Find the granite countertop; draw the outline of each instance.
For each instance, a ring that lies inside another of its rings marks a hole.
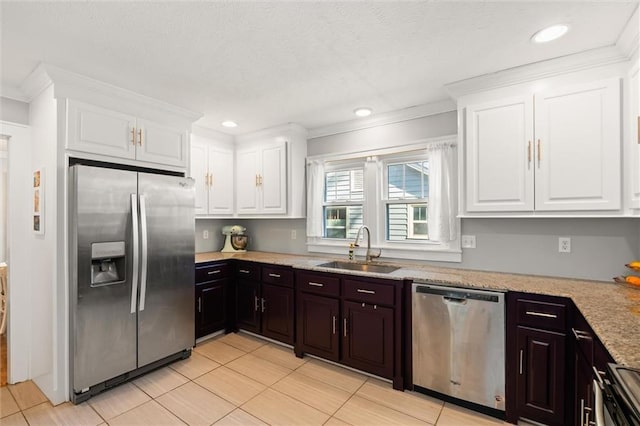
[[[491,289],[501,291],[518,291],[571,298],[590,325],[617,363],[640,369],[640,290],[627,285],[608,282],[479,271],[437,267],[407,263],[383,262],[401,267],[390,273],[384,274],[331,269],[317,266],[336,258],[250,251],[245,253],[227,253],[213,252],[196,254],[196,263],[229,259],[235,259],[288,266],[295,268],[400,280],[404,279],[435,282],[448,285]]]

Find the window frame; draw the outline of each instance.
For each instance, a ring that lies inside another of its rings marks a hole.
[[[325,167],[323,180],[322,203],[322,221],[323,235],[322,239],[334,241],[345,241],[350,239],[349,234],[348,221],[348,217],[345,217],[345,238],[337,238],[327,237],[327,232],[328,226],[326,222],[326,217],[325,213],[327,208],[339,208],[343,207],[347,208],[360,206],[363,212],[363,223],[364,221],[364,206],[366,199],[364,188],[365,185],[364,180],[365,166],[364,161],[351,161],[345,162],[340,161],[336,162],[325,163]],[[362,169],[363,175],[363,192],[361,200],[343,200],[327,201],[326,196],[327,192],[326,183],[326,177],[328,173],[355,170],[357,169]]]

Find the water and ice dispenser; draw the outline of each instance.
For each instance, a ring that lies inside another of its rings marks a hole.
[[[125,265],[125,241],[119,241],[115,242],[91,243],[91,286],[94,287],[124,283],[126,270]]]

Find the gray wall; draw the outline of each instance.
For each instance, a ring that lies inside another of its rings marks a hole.
[[[27,125],[29,124],[29,104],[0,96],[0,120],[15,123]]]

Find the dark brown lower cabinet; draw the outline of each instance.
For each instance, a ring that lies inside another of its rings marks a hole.
[[[292,288],[278,286],[263,283],[261,287],[261,304],[260,308],[261,318],[261,331],[264,336],[289,344],[293,344],[294,332],[294,292]]]
[[[196,286],[196,338],[207,335],[225,328],[227,324],[227,287],[228,285],[227,280],[222,280],[215,284],[202,285]]]
[[[562,333],[517,326],[517,341],[519,362],[517,377],[517,408],[521,417],[532,419],[550,425],[565,425],[565,381],[566,369],[565,360],[566,336]]]
[[[241,328],[256,333],[260,333],[260,304],[261,300],[259,295],[260,283],[256,281],[239,278],[236,283],[236,324],[237,328]]]
[[[394,309],[373,304],[359,303],[344,300],[343,305],[343,363],[352,367],[366,371],[384,377],[393,377],[394,357]]]
[[[299,340],[296,345],[302,351],[334,361],[339,361],[339,339],[341,327],[339,312],[339,300],[337,299],[305,293],[300,293],[297,302],[297,323]]]

